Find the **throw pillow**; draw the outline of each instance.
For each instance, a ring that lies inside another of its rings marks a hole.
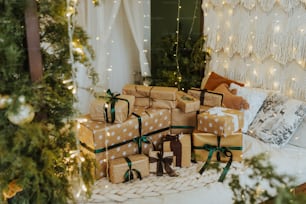
[[[233,80],[230,79],[220,75],[214,72],[211,72],[208,76],[204,77],[201,84],[201,89],[213,90],[218,86],[223,83],[227,84],[228,86],[232,83],[235,83],[240,86],[244,86],[244,84],[240,82]]]
[[[265,142],[272,144],[276,146],[281,147],[287,144],[303,120],[306,114],[306,103],[302,101],[294,99],[289,98],[279,93],[271,93],[266,99],[263,104],[250,126],[249,125],[248,134],[260,139]]]
[[[306,131],[306,118],[305,116],[303,121],[291,139],[290,138],[289,144],[300,147],[305,148],[306,148],[306,133],[305,135]]]
[[[232,83],[229,88],[233,91],[234,90],[236,90],[236,95],[242,97],[247,101],[249,105],[249,109],[243,109],[240,111],[244,112],[244,125],[241,132],[246,133],[247,131],[249,126],[254,119],[257,113],[262,105],[264,101],[267,97],[269,92],[263,89],[256,88],[244,87],[239,86],[236,84]]]

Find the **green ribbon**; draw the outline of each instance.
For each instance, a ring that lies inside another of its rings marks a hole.
[[[140,171],[139,171],[136,169],[132,168],[132,161],[127,157],[125,157],[126,163],[127,161],[128,167],[129,169],[125,172],[124,177],[124,182],[127,182],[133,180],[134,178],[133,172],[135,172],[137,176],[137,179],[138,177],[141,181],[142,179],[142,177]]]
[[[111,103],[110,104],[111,108],[110,112],[111,114],[111,120],[109,120],[107,112],[108,112],[107,108],[105,106],[105,117],[107,122],[110,123],[114,123],[115,119],[115,104],[116,104],[118,100],[126,101],[128,105],[127,117],[129,116],[130,108],[130,104],[128,100],[127,99],[119,98],[117,97],[121,94],[115,94],[110,91],[110,89],[108,89],[106,93],[107,94],[106,96],[102,96],[102,98],[107,99],[107,104]]]
[[[208,167],[210,163],[212,156],[214,152],[217,152],[217,160],[220,161],[220,155],[222,152],[222,155],[229,158],[229,160],[223,170],[218,180],[219,182],[223,182],[227,174],[232,163],[233,157],[232,152],[229,150],[242,150],[242,147],[240,146],[224,147],[220,147],[221,136],[217,136],[217,143],[216,147],[215,145],[204,144],[203,146],[194,146],[193,149],[199,149],[208,151],[209,153],[206,161],[199,171],[200,174],[204,174],[203,173]]]
[[[166,127],[149,133],[126,141],[109,146],[106,148],[94,149],[90,147],[84,143],[80,141],[80,145],[82,146],[91,152],[96,153],[94,154],[99,153],[106,152],[108,150],[113,149],[120,146],[127,144],[131,142],[135,142],[141,139],[140,138],[140,137],[144,137],[144,138],[154,134],[162,132],[170,129],[170,127]]]
[[[135,113],[132,113],[133,115],[137,117],[139,126],[138,127],[139,135],[140,136],[132,140],[137,143],[138,147],[138,153],[141,154],[142,154],[142,144],[143,142],[149,144],[152,142],[148,140],[148,135],[142,135],[142,121],[141,116]]]

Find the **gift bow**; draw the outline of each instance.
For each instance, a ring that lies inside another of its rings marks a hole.
[[[111,111],[110,109],[111,117],[111,121],[109,121],[107,111],[107,107],[105,107],[105,113],[106,121],[109,122],[113,123],[115,120],[115,105],[118,100],[122,100],[127,102],[128,106],[127,116],[129,115],[130,109],[130,105],[128,100],[127,99],[119,98],[117,97],[121,94],[119,93],[115,94],[110,91],[110,89],[108,89],[106,93],[106,96],[101,97],[107,99],[107,103],[110,103],[111,105]]]
[[[149,163],[152,163],[157,162],[157,166],[156,173],[157,176],[162,176],[163,174],[163,165],[167,174],[172,177],[177,176],[177,175],[174,170],[170,166],[173,161],[173,157],[171,156],[163,157],[163,152],[159,151],[157,154],[157,158],[151,157],[149,157]]]
[[[200,174],[202,174],[207,168],[211,160],[212,156],[214,152],[217,152],[217,160],[220,161],[220,153],[224,154],[222,155],[229,158],[229,160],[223,170],[218,180],[219,182],[223,182],[227,174],[232,163],[233,157],[232,152],[229,150],[242,150],[242,147],[222,147],[220,146],[221,136],[217,136],[217,145],[212,145],[206,144],[201,147],[194,146],[194,149],[203,149],[209,152],[208,157],[206,161],[199,171]]]
[[[239,120],[237,115],[235,114],[227,113],[223,111],[228,110],[227,108],[219,107],[214,107],[209,109],[208,110],[209,114],[214,115],[220,116],[224,116],[227,115],[232,117],[232,120],[234,124],[234,128],[233,132],[235,132],[239,130]],[[225,134],[224,136],[226,136]]]
[[[142,179],[142,177],[140,171],[137,171],[139,170],[133,168],[132,170],[132,161],[127,157],[125,157],[126,163],[127,161],[128,167],[129,169],[125,172],[124,177],[124,182],[127,182],[134,179],[133,171],[134,172],[135,172],[137,176],[137,179],[138,177],[141,181]]]

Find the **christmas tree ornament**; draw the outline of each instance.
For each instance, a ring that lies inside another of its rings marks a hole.
[[[9,121],[16,125],[18,125],[20,126],[31,122],[33,119],[35,115],[34,110],[32,106],[28,104],[23,104],[19,107],[19,111],[17,113],[13,112],[12,111],[8,112],[8,117]]]
[[[3,109],[7,107],[12,101],[12,99],[7,95],[0,95],[0,109]]]

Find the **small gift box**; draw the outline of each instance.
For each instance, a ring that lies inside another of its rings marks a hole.
[[[217,152],[221,150],[221,148],[227,148],[232,154],[232,160],[235,161],[242,161],[242,153],[243,137],[241,132],[234,133],[226,137],[218,136],[214,134],[210,133],[206,133],[197,131],[194,131],[192,135],[193,146],[193,150],[195,154],[195,160],[198,161],[206,161],[210,152],[210,151],[214,150]],[[214,153],[211,158],[212,161],[216,161],[227,162],[229,159],[229,157],[226,157],[219,154],[220,158],[217,158],[218,153]]]
[[[177,167],[189,167],[191,163],[191,139],[190,134],[173,134],[171,135],[167,135],[163,137],[163,151],[168,152],[172,151],[175,157],[175,163]]]
[[[101,121],[105,121],[111,123],[121,123],[127,120],[127,119],[131,114],[133,111],[135,100],[135,96],[127,95],[113,94],[109,89],[104,96],[100,96],[92,101],[90,105],[89,113],[91,117],[92,120]]]
[[[173,166],[175,166],[175,162],[173,154],[173,152],[154,151],[150,151],[149,154],[149,163],[150,173],[156,173],[157,176],[161,176],[165,173],[172,177],[177,176],[178,176],[174,170],[173,171]]]
[[[175,109],[171,109],[171,132],[172,134],[187,133],[192,133],[193,129],[196,127],[197,123],[197,113],[196,111],[187,113],[183,112],[182,110],[178,108],[173,108]]]
[[[221,107],[223,102],[223,94],[211,91],[209,91],[205,89],[203,90],[195,88],[193,88],[187,91],[188,94],[200,100],[200,105],[202,105],[212,107]]]
[[[216,135],[225,136],[230,135],[235,132],[240,131],[243,126],[244,119],[243,114],[243,112],[237,110],[219,107],[215,107],[209,109],[205,112],[200,113],[197,117],[198,119],[197,128],[199,131],[212,133]]]
[[[187,113],[197,111],[200,109],[200,100],[182,91],[178,91],[177,94],[177,107],[183,111],[183,112]]]
[[[149,174],[149,161],[147,156],[140,154],[135,154],[137,155],[132,155],[128,157],[124,157],[115,159],[109,161],[109,178],[110,182],[115,183],[120,183],[130,181],[138,178],[140,180],[144,177],[148,176]]]
[[[136,96],[135,97],[135,104],[136,106],[140,106],[156,108],[169,108],[167,109],[175,108],[177,103],[176,98],[177,88],[172,87],[150,86],[128,84],[123,87],[122,92],[123,94]]]
[[[200,168],[199,173],[202,174],[208,167],[211,161],[223,162],[227,162],[218,180],[219,182],[223,182],[228,172],[233,161],[242,161],[242,132],[232,134],[227,137],[217,136],[213,134],[209,133],[204,133],[195,131],[193,134],[193,147],[196,161],[205,161],[204,165]]]

